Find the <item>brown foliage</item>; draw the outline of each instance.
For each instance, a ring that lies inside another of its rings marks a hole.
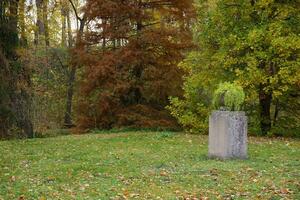
[[[177,68],[178,63],[182,60],[184,51],[192,47],[191,40],[191,34],[189,30],[189,24],[193,16],[194,12],[191,0],[154,1],[132,0],[89,0],[85,9],[88,20],[91,24],[90,31],[85,34],[85,51],[80,53],[80,61],[84,66],[84,76],[81,86],[81,99],[79,107],[79,116],[78,125],[79,129],[98,128],[108,128],[125,126],[142,127],[171,127],[176,125],[175,121],[171,118],[164,108],[168,103],[168,96],[181,95],[182,71]]]

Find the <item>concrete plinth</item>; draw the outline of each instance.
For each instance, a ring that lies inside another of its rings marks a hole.
[[[214,111],[210,117],[209,122],[209,151],[208,156],[211,158],[229,159],[232,158],[247,159],[247,118],[244,112],[220,111]]]

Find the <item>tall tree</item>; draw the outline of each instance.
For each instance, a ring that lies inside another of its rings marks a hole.
[[[68,0],[74,12],[76,17],[77,23],[79,22],[79,28],[77,31],[75,45],[71,53],[71,57],[70,68],[67,85],[67,90],[66,107],[64,121],[64,126],[68,128],[73,127],[74,125],[72,119],[73,98],[74,94],[74,86],[76,78],[76,74],[77,70],[80,66],[80,62],[78,60],[78,54],[83,51],[82,39],[86,22],[86,16],[85,12],[81,18],[74,3],[72,0]],[[68,30],[69,43],[69,47],[72,48],[72,41],[71,26],[70,21],[68,15],[70,14],[67,14]]]
[[[212,9],[207,8],[207,1],[201,1],[196,34],[199,46],[199,50],[192,53],[183,65],[190,73],[186,80],[185,89],[187,98],[181,102],[175,99],[173,104],[180,108],[190,104],[198,98],[202,104],[206,101],[206,97],[211,98],[208,91],[214,88],[212,85],[222,81],[236,81],[244,87],[248,94],[246,108],[248,108],[247,112],[251,113],[257,109],[261,132],[264,135],[270,132],[274,121],[278,118],[279,112],[278,106],[281,105],[282,111],[289,106],[279,102],[295,94],[296,86],[300,79],[299,57],[300,43],[299,37],[300,29],[300,9],[298,1],[294,0],[289,1],[241,0],[236,1],[228,0],[219,0]],[[176,115],[182,120],[185,120],[180,115]],[[197,109],[192,112],[195,113]]]
[[[3,126],[1,125],[2,136],[8,136],[11,127],[17,127],[20,131],[20,136],[25,136],[31,138],[33,137],[33,128],[30,116],[30,96],[27,89],[30,87],[30,78],[29,71],[25,65],[22,65],[19,60],[19,56],[16,50],[19,44],[18,33],[18,10],[19,0],[11,0],[9,1],[1,1],[0,6],[0,55],[1,69],[0,83],[1,81],[1,97],[4,96],[4,101],[0,100],[0,121],[3,122]]]
[[[44,38],[46,46],[50,46],[49,30],[48,15],[48,0],[43,0],[43,6],[42,4],[43,8],[42,10],[43,12],[43,16],[44,32]]]
[[[82,96],[87,98],[81,98],[79,128],[109,128],[117,126],[155,127],[164,126],[174,126],[174,121],[165,110],[164,106],[168,104],[168,96],[181,94],[180,86],[182,72],[175,67],[183,59],[183,51],[192,46],[188,23],[193,16],[193,0],[167,0],[159,1],[129,0],[98,0],[94,1],[87,1],[86,11],[88,20],[92,21],[90,31],[85,38],[89,51],[81,55],[83,64],[86,66],[84,75],[85,79],[82,84]]]
[[[73,45],[73,41],[72,28],[72,24],[70,14],[70,6],[68,6],[66,12],[67,12],[66,16],[67,20],[68,40],[68,45],[70,49]]]
[[[22,46],[26,46],[27,44],[26,28],[25,25],[26,27],[25,20],[25,15],[26,9],[25,0],[20,0],[19,3],[19,18],[20,34],[20,43]]]
[[[66,34],[67,18],[67,2],[63,1],[61,3],[61,20],[62,28],[61,30],[62,34],[61,38],[62,36],[61,45],[64,47],[66,47],[66,39],[67,41],[66,37],[67,38]]]
[[[36,0],[36,22],[35,37],[34,41],[36,45],[40,44],[44,41],[46,46],[48,46],[50,45],[49,36],[48,17],[48,0]]]

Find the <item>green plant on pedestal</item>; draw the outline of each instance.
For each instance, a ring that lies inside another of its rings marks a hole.
[[[244,102],[245,98],[245,94],[242,87],[236,84],[227,82],[223,82],[225,83],[221,83],[217,89],[214,94],[213,100],[213,104],[216,109],[218,109],[230,111],[240,111]]]

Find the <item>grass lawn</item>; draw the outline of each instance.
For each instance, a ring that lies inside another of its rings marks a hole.
[[[65,136],[53,138],[0,142],[0,199],[6,200],[23,199],[36,199],[40,200],[57,199],[65,200],[74,199],[179,199],[300,199],[300,139],[290,139],[249,138],[249,152],[250,158],[246,160],[233,160],[229,161],[211,160],[207,159],[207,136],[188,135],[163,132],[159,133],[145,133],[133,132],[129,133],[94,134],[77,136]]]

